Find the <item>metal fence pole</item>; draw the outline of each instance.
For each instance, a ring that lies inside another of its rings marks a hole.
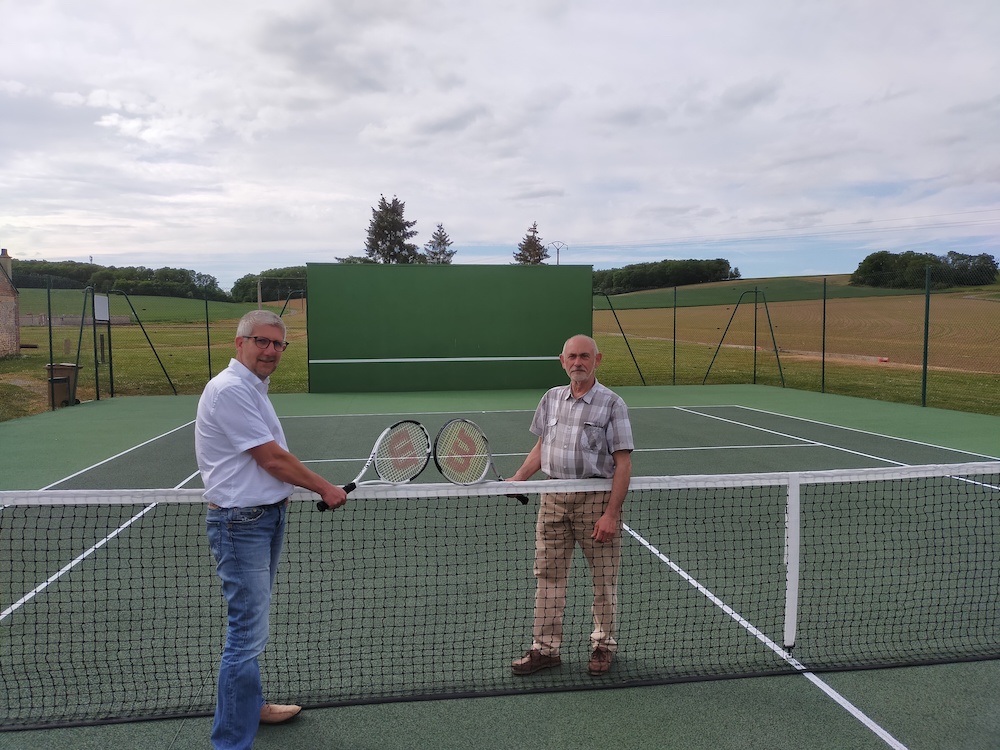
[[[921,399],[921,405],[926,407],[927,380],[928,368],[929,334],[929,322],[930,306],[931,284],[931,268],[929,264],[925,269],[925,300],[924,323],[923,351],[922,372]]]

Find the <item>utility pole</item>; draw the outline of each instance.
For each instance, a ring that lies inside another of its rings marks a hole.
[[[547,244],[546,248],[554,248],[556,255],[556,265],[559,265],[560,250],[568,247],[566,244],[560,241],[554,241]]]

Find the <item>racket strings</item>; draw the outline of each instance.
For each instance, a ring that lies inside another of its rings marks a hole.
[[[491,464],[491,457],[488,442],[484,435],[473,423],[463,420],[456,420],[444,425],[435,442],[435,461],[441,474],[451,482],[459,484],[473,484],[482,481],[486,476]]]
[[[410,481],[420,474],[429,460],[430,448],[430,440],[423,426],[415,422],[402,422],[392,427],[380,441],[375,451],[375,459],[374,464],[376,472],[383,481],[394,483],[402,483]]]

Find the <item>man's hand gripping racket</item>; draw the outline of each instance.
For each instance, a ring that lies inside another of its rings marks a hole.
[[[439,471],[449,482],[462,485],[471,485],[489,481],[485,478],[490,471],[498,481],[504,481],[495,467],[487,438],[479,426],[467,419],[453,419],[442,427],[435,439],[434,448],[434,461]],[[528,497],[521,494],[508,496],[518,499],[522,504],[528,504]]]
[[[403,420],[392,425],[384,430],[376,441],[368,459],[355,479],[343,487],[344,491],[349,494],[360,484],[403,484],[417,477],[429,462],[431,447],[429,436],[425,428],[418,422],[411,420]],[[362,482],[362,478],[373,464],[379,479]],[[316,506],[321,512],[330,507],[323,501],[319,501]]]

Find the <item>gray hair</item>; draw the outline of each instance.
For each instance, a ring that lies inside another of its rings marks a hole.
[[[236,333],[237,336],[251,336],[256,327],[261,326],[277,326],[281,328],[282,332],[282,338],[284,339],[287,333],[286,327],[281,317],[269,310],[254,310],[247,313],[240,319]]]
[[[570,341],[576,338],[581,338],[586,340],[593,349],[595,355],[600,354],[600,350],[595,339],[585,334],[576,334],[565,341],[562,351],[564,353],[566,349],[566,345],[568,345]]]

